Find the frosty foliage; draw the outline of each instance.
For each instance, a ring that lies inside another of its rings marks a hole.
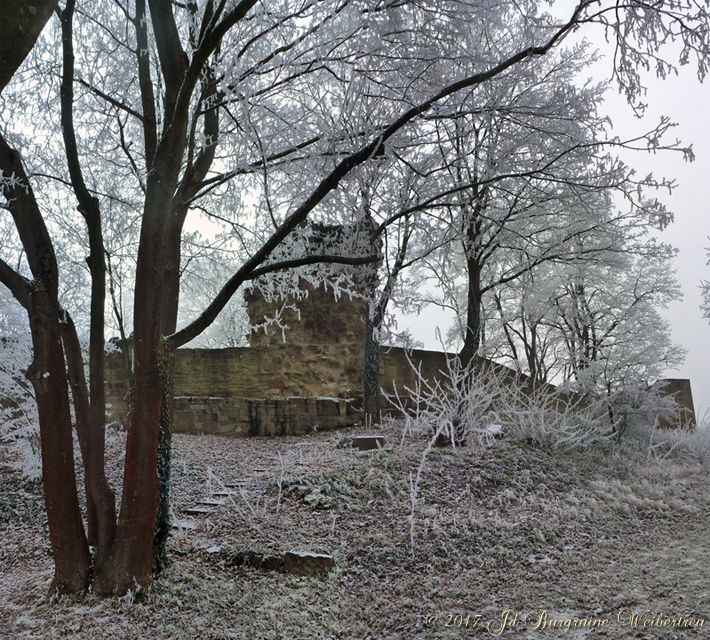
[[[395,394],[387,398],[393,406],[403,417],[403,437],[426,437],[431,445],[447,442],[455,446],[465,444],[468,440],[479,439],[484,440],[490,436],[487,426],[491,422],[493,409],[500,400],[503,392],[502,379],[495,375],[483,376],[477,371],[462,367],[457,357],[447,357],[447,369],[431,381],[422,375],[420,366],[414,364],[408,354],[408,361],[415,373],[415,387],[405,386],[401,395],[395,385]]]
[[[541,381],[562,381],[566,389],[583,395],[603,413],[607,413],[619,435],[632,428],[653,423],[656,416],[673,422],[677,407],[672,399],[664,396],[658,383],[667,369],[677,367],[682,361],[685,351],[670,340],[670,327],[658,311],[681,295],[671,264],[676,252],[669,246],[644,237],[641,230],[615,220],[609,227],[605,241],[603,234],[578,238],[566,261],[547,264],[518,282],[498,289],[490,302],[486,339],[487,353],[515,362],[519,370]],[[593,255],[593,259],[581,259],[582,254]]]
[[[487,69],[526,46],[542,44],[573,15],[574,7],[556,7],[550,16],[547,3],[478,1],[464,4],[447,0],[403,7],[364,1],[353,3],[254,4],[247,19],[234,24],[207,67],[219,81],[215,91],[206,95],[200,87],[191,98],[193,115],[186,167],[203,151],[215,149],[215,161],[201,188],[188,197],[189,219],[201,214],[219,228],[207,251],[190,252],[188,235],[181,268],[186,276],[219,262],[225,277],[244,256],[252,256],[268,236],[345,155],[362,147],[409,107],[427,99],[447,85]],[[499,130],[494,173],[514,172],[535,159],[540,169],[565,146],[591,141],[604,125],[603,118],[584,119],[601,94],[602,86],[580,86],[576,79],[594,56],[583,45],[530,60],[473,91],[457,93],[442,99],[429,118],[423,118],[400,130],[369,163],[381,180],[374,185],[372,215],[389,227],[406,208],[422,208],[414,225],[423,230],[410,244],[411,259],[423,259],[451,238],[427,203],[442,187],[441,177],[453,168],[452,156],[436,149],[437,138],[444,141],[457,112]],[[135,80],[136,31],[125,23],[126,15],[109,1],[78,5],[81,17],[75,24],[76,57],[75,126],[87,181],[101,201],[107,255],[112,271],[114,333],[131,333],[131,299],[142,201],[147,179],[139,87]],[[86,303],[86,273],[83,261],[87,245],[71,194],[61,173],[63,144],[53,123],[59,122],[55,53],[60,47],[58,21],[50,21],[32,56],[1,96],[9,136],[35,174],[33,185],[48,215],[62,261],[71,268],[64,303],[80,326]],[[700,75],[704,74],[702,26],[704,11],[689,15],[690,4],[676,3],[642,11],[630,6],[619,14],[613,3],[578,2],[575,21],[602,24],[608,38],[620,41],[616,76],[631,98],[640,95],[639,67],[669,73],[673,63],[657,55],[664,42],[677,40],[683,43],[681,64],[697,57]],[[199,50],[202,19],[211,2],[172,5],[178,33],[188,58]],[[357,192],[362,181],[359,168],[320,204],[318,214],[325,224],[343,223],[342,202]],[[162,75],[152,19],[147,14],[149,71],[156,82],[155,100],[160,114],[163,106]],[[391,299],[398,308],[417,307],[410,290],[419,282],[415,275]],[[275,275],[266,289],[298,292],[298,281]],[[233,308],[226,316],[225,327],[205,341],[212,345],[236,327]],[[204,125],[206,112],[219,103],[218,133],[211,134]],[[349,286],[328,267],[336,296]],[[600,169],[613,183],[617,168],[602,161]],[[193,295],[197,287],[186,282],[180,297]],[[183,317],[194,317],[198,303],[183,309]],[[648,138],[662,148],[661,130]],[[223,17],[237,4],[220,4]],[[456,199],[439,200],[439,211]],[[491,177],[492,164],[479,175]]]
[[[528,440],[544,448],[583,447],[595,441],[609,437],[612,431],[607,418],[581,396],[549,385],[535,384],[525,376],[518,376],[511,370],[484,360],[471,369],[461,367],[458,358],[447,358],[447,367],[435,380],[426,380],[410,359],[410,364],[416,372],[416,382],[413,388],[405,387],[406,394],[396,393],[389,399],[392,405],[403,417],[403,437],[426,438],[429,444],[428,449],[436,445],[449,444],[455,447],[468,442],[491,443],[496,435],[505,435]]]
[[[457,357],[447,357],[446,368],[433,379],[426,379],[420,369],[408,360],[415,374],[414,387],[405,387],[401,394],[397,389],[388,399],[402,420],[402,443],[408,437],[426,442],[416,471],[409,474],[410,512],[409,517],[411,554],[415,554],[415,521],[421,504],[420,485],[426,469],[428,458],[435,446],[458,446],[476,442],[481,445],[493,445],[495,438],[501,436],[522,439],[545,449],[566,448],[584,448],[595,442],[609,439],[613,435],[608,419],[580,396],[556,389],[550,385],[537,385],[528,378],[518,376],[511,370],[491,362],[482,361],[476,366],[462,367]]]
[[[2,305],[0,313],[0,440],[11,443],[18,457],[15,465],[30,479],[41,477],[41,455],[37,407],[32,388],[25,375],[32,358],[32,347],[30,337],[26,327],[26,321],[22,318],[23,310],[12,301],[3,299],[5,292],[0,292],[0,301]]]
[[[418,3],[383,3],[378,0],[167,2],[80,0],[65,4],[61,20],[51,20],[28,59],[0,95],[3,177],[0,181],[0,278],[33,314],[31,290],[49,292],[43,311],[70,311],[82,333],[92,308],[92,394],[100,388],[105,309],[100,270],[86,268],[107,259],[111,311],[122,339],[134,329],[136,355],[128,443],[146,442],[160,431],[162,346],[176,349],[206,331],[244,283],[258,276],[266,298],[298,296],[301,282],[332,287],[335,295],[364,295],[355,276],[332,259],[315,269],[302,222],[309,220],[346,229],[341,256],[351,262],[383,251],[386,275],[374,297],[382,315],[389,296],[408,294],[417,280],[398,286],[394,277],[417,260],[444,282],[466,267],[485,287],[469,282],[466,346],[482,332],[479,295],[489,285],[508,283],[547,260],[567,261],[568,240],[600,227],[600,211],[590,204],[596,194],[616,188],[628,199],[632,213],[662,227],[670,215],[644,194],[645,188],[671,185],[651,178],[637,179],[605,149],[623,144],[606,136],[606,121],[595,111],[604,88],[578,82],[591,58],[583,45],[564,50],[566,36],[584,27],[602,31],[615,48],[612,75],[634,109],[643,111],[641,71],[653,69],[660,77],[676,70],[665,45],[680,48],[679,65],[697,61],[699,78],[706,75],[710,19],[706,6],[690,0],[622,4],[611,0],[582,0],[560,8],[537,0],[437,0]],[[126,450],[126,485],[134,499],[122,501],[118,535],[100,536],[95,592],[117,594],[149,583],[154,496],[131,488],[156,479],[155,457],[132,443]],[[484,437],[500,399],[475,370],[449,365],[441,384],[416,388],[417,420],[428,438]],[[66,532],[83,527],[67,459],[72,418],[66,410],[54,417],[46,406],[41,432],[56,434],[66,450],[45,451],[45,466],[63,478],[46,492],[50,536],[77,546],[54,544],[58,588],[81,592],[91,579],[86,540]],[[211,270],[220,278],[232,273],[192,322],[175,331],[179,298]],[[691,159],[693,150],[661,140],[671,123],[665,120],[635,142],[647,150],[674,149]],[[39,358],[42,338],[54,333],[52,366],[61,366],[56,327],[43,326],[35,314],[32,324]],[[22,194],[12,173],[20,156],[33,190]],[[205,218],[217,227],[206,244],[192,232]],[[74,374],[80,365],[74,342],[65,341],[65,354]],[[112,508],[96,508],[108,531],[115,520]],[[378,198],[360,196],[368,184],[380,184]],[[360,238],[351,225],[366,220],[371,229]],[[352,196],[362,210],[343,210],[339,204]],[[59,503],[75,511],[71,517],[57,518]],[[238,325],[239,304],[232,303],[231,328]],[[100,441],[86,462],[100,462]],[[29,417],[14,429],[29,434]],[[84,383],[78,382],[76,398],[85,399]],[[413,510],[420,473],[412,485]],[[11,358],[21,372],[23,354]],[[455,308],[455,290],[444,303]],[[102,474],[87,473],[88,486]],[[361,178],[371,169],[376,180]]]
[[[700,285],[702,298],[701,309],[705,318],[707,318],[710,322],[710,281],[703,280]],[[707,264],[710,265],[710,248],[707,248],[708,256],[709,259]]]
[[[264,266],[267,270],[283,264],[302,261],[311,258],[321,257],[327,261],[280,269],[276,269],[250,282],[245,288],[247,293],[257,291],[269,303],[279,302],[281,306],[276,308],[273,316],[265,318],[263,323],[249,328],[253,333],[275,326],[281,330],[283,335],[288,326],[284,324],[283,315],[287,309],[294,311],[300,320],[300,312],[295,302],[308,296],[308,286],[314,289],[322,288],[331,292],[336,301],[342,296],[353,298],[368,298],[377,280],[377,245],[372,241],[373,228],[370,220],[364,219],[347,225],[314,223],[301,225],[291,233],[287,239],[276,248]],[[369,262],[357,265],[336,262],[340,258],[372,258]]]

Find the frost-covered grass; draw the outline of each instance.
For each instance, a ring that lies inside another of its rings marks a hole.
[[[207,436],[175,435],[172,504],[177,518],[194,520],[196,529],[175,530],[169,542],[170,567],[150,588],[119,600],[97,600],[90,595],[47,601],[44,594],[52,575],[41,505],[39,484],[26,482],[8,466],[7,448],[3,448],[0,523],[3,542],[0,563],[0,638],[160,639],[397,638],[461,638],[463,631],[425,625],[427,616],[463,613],[497,618],[505,608],[524,612],[540,605],[559,612],[615,615],[621,597],[649,608],[691,608],[710,619],[710,578],[699,569],[709,558],[693,558],[686,571],[678,556],[661,564],[643,556],[653,549],[700,542],[710,533],[707,473],[698,465],[684,462],[673,453],[662,461],[648,460],[644,441],[592,443],[580,448],[551,447],[509,434],[455,448],[432,448],[419,480],[415,517],[411,520],[410,474],[417,473],[427,438],[401,438],[401,423],[379,426],[393,451],[359,452],[337,444],[360,431],[317,433],[303,437],[237,440]],[[255,569],[241,562],[245,552],[278,553],[291,549],[333,554],[337,569],[323,580]],[[217,489],[234,491],[207,516],[191,517],[180,512]],[[124,433],[109,437],[109,471],[116,486],[120,478]],[[328,509],[321,500],[305,500],[316,491],[327,498]],[[657,638],[671,638],[660,629]]]
[[[710,409],[694,429],[658,429],[653,426],[638,431],[634,434],[637,440],[646,440],[648,448],[648,458],[658,460],[665,459],[674,453],[683,457],[688,460],[698,462],[710,471]]]

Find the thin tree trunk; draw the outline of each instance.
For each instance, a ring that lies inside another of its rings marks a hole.
[[[385,317],[387,307],[390,300],[399,275],[404,267],[410,239],[413,231],[410,226],[410,218],[406,215],[404,229],[401,241],[394,264],[386,282],[379,300],[372,311],[366,323],[366,332],[362,378],[363,392],[363,409],[368,426],[373,424],[378,420],[379,398],[379,383],[380,347],[379,332]],[[373,231],[373,239],[371,245],[381,255],[381,241],[378,234]],[[377,279],[373,278],[372,290],[376,290]],[[369,219],[371,225],[373,220]]]
[[[371,426],[376,423],[378,418],[379,388],[380,344],[377,337],[380,323],[375,319],[368,318],[366,322],[366,335],[365,339],[362,377],[363,399],[363,409],[367,427]]]
[[[67,314],[62,325],[62,336],[67,364],[67,368],[75,412],[77,434],[81,449],[85,474],[85,485],[87,500],[87,522],[89,544],[97,548],[94,563],[94,573],[101,569],[107,557],[114,539],[116,526],[115,495],[106,478],[105,471],[105,428],[104,421],[97,422],[91,414],[91,408],[84,374],[83,359],[80,345],[73,322]]]
[[[481,285],[481,267],[475,259],[468,259],[467,264],[468,270],[467,313],[466,331],[464,339],[464,343],[459,355],[461,366],[465,368],[471,368],[475,362],[476,357],[480,346],[481,328],[481,306],[482,302]]]
[[[73,30],[74,0],[69,0],[61,14],[63,53],[63,75],[60,93],[62,130],[71,182],[79,204],[78,209],[86,221],[90,251],[87,261],[91,275],[89,369],[89,393],[87,397],[81,350],[73,323],[67,315],[63,335],[76,413],[77,427],[84,461],[87,502],[88,533],[90,543],[98,548],[94,571],[100,571],[106,559],[114,538],[116,522],[115,497],[106,479],[104,467],[105,455],[105,337],[106,268],[101,216],[98,198],[90,193],[85,183],[78,152],[73,117],[73,95],[74,71]]]

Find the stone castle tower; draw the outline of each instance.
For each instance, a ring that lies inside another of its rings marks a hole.
[[[281,324],[289,326],[285,331],[273,324],[252,332],[248,337],[250,346],[270,346],[283,343],[298,345],[352,345],[362,349],[365,342],[369,307],[368,299],[374,292],[377,286],[377,265],[367,264],[355,266],[337,266],[338,270],[347,274],[353,283],[355,295],[342,294],[337,300],[331,287],[324,285],[315,287],[304,279],[300,279],[298,286],[302,294],[272,301],[266,299],[258,285],[244,293],[250,325],[258,327],[281,311]],[[329,226],[314,224],[301,228],[307,230],[301,250],[305,255],[350,255],[354,249],[363,254],[372,248],[372,233],[375,226],[368,220],[346,226]]]

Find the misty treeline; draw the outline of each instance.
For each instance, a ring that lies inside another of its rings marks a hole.
[[[244,287],[258,287],[268,296],[292,295],[304,281],[345,294],[353,287],[353,265],[380,283],[372,297],[363,392],[368,412],[375,413],[377,389],[372,384],[378,344],[407,339],[397,334],[392,314],[434,303],[455,311],[456,325],[447,337],[464,368],[480,353],[500,358],[540,381],[571,380],[587,393],[609,397],[642,389],[680,357],[656,309],[679,295],[669,267],[673,251],[651,235],[673,219],[652,193],[673,183],[637,175],[615,156],[619,148],[683,153],[690,160],[693,150],[670,138],[671,123],[665,119],[646,133],[613,132],[600,107],[607,85],[588,80],[598,56],[585,37],[606,41],[614,56],[606,62],[610,90],[622,90],[632,110],[643,112],[643,77],[673,73],[677,64],[694,64],[701,81],[707,69],[709,21],[705,3],[590,1],[555,3],[498,0],[395,2],[376,0],[184,0],[106,0],[4,4],[0,70],[0,288],[3,337],[32,358],[24,381],[11,371],[10,380],[36,399],[46,508],[55,569],[53,591],[119,595],[150,582],[162,563],[167,528],[172,353],[195,339],[211,345],[235,344],[243,332],[239,301]],[[133,354],[121,512],[104,472],[105,412],[103,377],[106,338],[132,339]],[[74,471],[72,432],[78,435],[86,481],[87,525],[83,524]],[[337,247],[309,247],[312,224],[343,228]]]

